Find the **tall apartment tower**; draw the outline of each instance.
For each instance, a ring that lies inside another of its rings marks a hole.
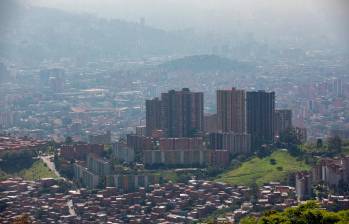
[[[268,144],[273,143],[274,139],[274,125],[275,103],[275,92],[255,91],[253,92],[247,92],[247,131],[252,137],[252,147],[258,147],[263,144]]]
[[[275,135],[279,135],[286,130],[292,127],[292,110],[283,109],[281,110],[275,110]]]
[[[204,109],[203,92],[191,92],[188,88],[184,88],[180,91],[171,90],[167,93],[162,93],[161,100],[161,115],[162,127],[168,137],[191,137],[197,133],[202,133],[204,125],[204,120],[203,107]]]
[[[161,101],[159,98],[155,98],[151,100],[146,100],[146,134],[147,136],[151,136],[153,131],[156,130],[161,129]]]
[[[336,96],[341,97],[339,96],[343,96],[343,84],[341,79],[334,79],[333,82],[333,92]]]
[[[246,95],[244,90],[238,90],[234,88],[230,90],[217,90],[217,114],[218,130],[223,132],[246,133]]]
[[[202,132],[204,127],[204,115],[203,111],[204,105],[203,96],[203,92],[191,92],[189,89],[185,88],[180,91],[170,90],[169,92],[161,94],[161,101],[157,98],[146,101],[146,130],[148,136],[150,136],[154,129],[162,129],[167,137],[192,137],[197,134]]]

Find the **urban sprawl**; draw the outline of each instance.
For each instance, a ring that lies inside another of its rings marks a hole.
[[[145,102],[145,125],[135,125],[133,133],[119,136],[116,140],[111,127],[103,133],[89,133],[86,141],[74,137],[84,124],[62,120],[55,120],[58,128],[62,121],[68,125],[72,136],[68,136],[62,141],[35,140],[31,137],[4,133],[0,140],[0,152],[3,156],[2,163],[6,163],[6,158],[12,153],[20,154],[24,151],[32,151],[34,159],[41,160],[55,174],[56,178],[43,178],[31,181],[16,177],[9,177],[0,182],[0,201],[1,205],[0,222],[11,223],[20,217],[26,217],[34,223],[184,223],[203,222],[219,211],[221,215],[213,217],[216,223],[238,223],[241,218],[251,215],[257,217],[269,210],[282,210],[288,207],[295,206],[309,199],[316,199],[325,210],[349,209],[348,185],[349,181],[349,157],[341,154],[335,157],[320,155],[310,154],[318,160],[312,164],[310,169],[289,173],[287,180],[245,186],[238,183],[225,183],[214,178],[237,164],[232,163],[243,155],[245,161],[252,156],[263,157],[276,151],[280,151],[299,155],[309,139],[306,128],[298,123],[300,113],[295,120],[292,110],[286,108],[276,109],[275,93],[266,91],[247,91],[235,88],[216,91],[216,113],[204,114],[204,92],[193,92],[186,88],[179,90],[171,90]],[[314,142],[318,148],[323,148],[326,143],[332,154],[341,149],[341,145],[336,147],[336,142],[341,143],[348,138],[348,133],[342,130],[331,130],[328,139],[316,138]],[[331,81],[331,87],[318,86],[331,89],[331,94],[340,96],[344,94],[341,81],[337,79]],[[89,115],[83,107],[75,107],[72,112],[76,121],[82,121]],[[2,112],[2,125],[6,126],[15,122],[13,116]],[[47,80],[55,89],[60,88],[59,76]],[[314,101],[309,101],[311,110],[322,110]],[[103,90],[89,90],[95,94],[96,100]],[[59,133],[52,134],[53,140],[61,137]]]

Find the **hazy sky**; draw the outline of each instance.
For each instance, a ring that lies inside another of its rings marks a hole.
[[[330,20],[336,21],[337,10],[344,9],[345,13],[348,5],[343,2],[349,2],[346,0],[30,0],[32,4],[63,9],[76,12],[86,12],[96,14],[103,17],[114,18],[137,22],[144,16],[147,24],[153,26],[168,29],[175,29],[193,27],[203,27],[211,23],[235,21],[239,19],[249,20],[259,15],[275,15],[289,19],[300,15],[317,14],[320,16],[326,16]]]

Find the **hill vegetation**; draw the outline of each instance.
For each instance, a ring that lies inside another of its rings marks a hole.
[[[243,224],[288,224],[292,223],[293,224],[345,224],[349,223],[349,210],[345,210],[337,212],[332,212],[325,210],[321,209],[319,205],[315,201],[311,201],[299,206],[295,208],[289,208],[282,212],[272,211],[267,212],[259,218],[249,217],[242,219],[240,223]]]
[[[282,182],[286,180],[289,174],[294,172],[306,170],[311,169],[304,161],[292,156],[286,151],[282,151],[278,150],[280,151],[276,151],[269,156],[263,158],[255,157],[243,163],[237,168],[227,171],[217,177],[216,181],[218,181],[236,185],[248,185],[250,186],[254,184],[261,185],[273,181],[278,181]]]
[[[26,180],[38,180],[44,178],[55,178],[57,177],[54,172],[49,169],[44,163],[42,160],[38,160],[33,163],[33,164],[29,169],[25,169],[19,172],[18,175],[19,176]]]
[[[10,177],[20,177],[27,180],[38,180],[42,178],[47,178],[51,177],[54,178],[56,177],[55,173],[48,168],[44,162],[40,159],[36,159],[34,151],[25,150],[17,152],[8,152],[4,153],[1,157],[0,164],[0,179],[6,179]]]

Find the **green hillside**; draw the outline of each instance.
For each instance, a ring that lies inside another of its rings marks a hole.
[[[275,223],[282,224],[297,223],[318,224],[322,223],[327,224],[349,224],[349,210],[342,210],[337,212],[329,211],[322,209],[318,203],[314,201],[310,201],[305,204],[300,205],[296,207],[290,207],[283,211],[272,211],[264,213],[261,217],[258,218],[250,216],[245,218],[240,221],[241,224],[258,224]]]
[[[44,163],[42,160],[37,160],[28,168],[24,168],[17,172],[15,172],[7,173],[1,170],[0,171],[0,180],[4,180],[11,177],[20,177],[26,180],[31,180],[29,181],[38,180],[42,178],[57,178],[57,177],[54,172],[49,169]]]
[[[294,172],[305,170],[308,170],[310,167],[303,161],[298,161],[296,157],[291,156],[288,152],[284,151],[276,151],[271,155],[262,159],[257,157],[245,162],[239,167],[235,169],[227,171],[219,176],[216,180],[217,181],[238,185],[250,185],[255,182],[259,185],[273,181],[282,181],[286,179],[288,174]]]
[[[18,175],[24,179],[29,180],[38,180],[42,178],[55,178],[57,177],[54,172],[49,169],[44,163],[42,160],[38,160],[33,163],[33,164],[29,169],[25,169],[19,172]]]

